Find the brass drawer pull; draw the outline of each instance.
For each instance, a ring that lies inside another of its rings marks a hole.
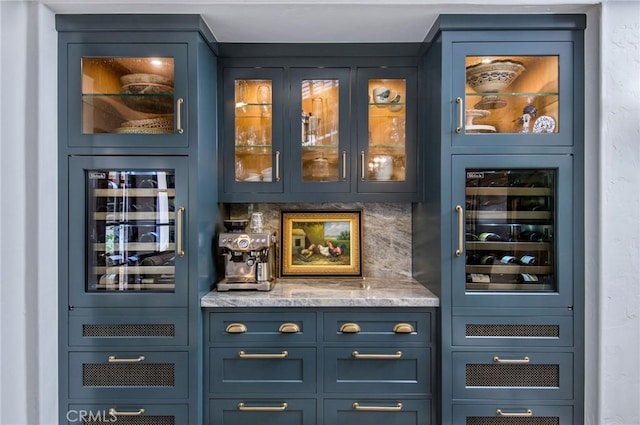
[[[279,328],[279,332],[282,333],[299,333],[300,331],[300,327],[295,323],[283,323]]]
[[[241,323],[231,323],[226,327],[225,332],[228,333],[243,333],[247,332],[247,326]]]
[[[498,416],[507,417],[529,417],[533,416],[533,413],[531,409],[527,409],[527,411],[525,412],[516,412],[510,413],[504,412],[500,409],[496,409],[496,413]]]
[[[498,356],[494,356],[492,360],[496,363],[505,364],[526,364],[530,363],[530,358],[527,356],[521,359],[502,359]]]
[[[415,331],[414,327],[410,324],[406,323],[398,323],[394,326],[393,331],[395,333],[414,333]]]
[[[362,354],[357,351],[353,351],[352,356],[357,359],[400,359],[402,356],[402,352],[398,351],[394,354]]]
[[[136,358],[124,358],[120,359],[115,356],[109,356],[108,358],[108,362],[111,363],[136,363],[141,362],[145,360],[145,356],[140,356]]]
[[[339,332],[344,333],[359,333],[361,330],[360,326],[356,323],[345,323],[340,326]]]
[[[395,406],[361,406],[358,402],[354,402],[352,406],[353,406],[353,409],[363,411],[398,411],[402,410],[403,406],[402,403],[398,402]]]
[[[260,353],[256,354],[247,353],[244,351],[239,351],[237,355],[241,358],[254,359],[283,359],[287,357],[289,352],[285,351],[280,352],[282,353],[270,354],[269,353],[263,354]]]
[[[110,408],[108,413],[112,416],[139,416],[144,414],[145,410],[145,409],[141,408],[136,411],[132,412],[122,412],[118,411],[114,408]]]
[[[287,402],[283,402],[280,406],[246,406],[243,402],[239,402],[237,406],[238,410],[243,411],[253,411],[276,412],[280,412],[285,410],[288,406]]]

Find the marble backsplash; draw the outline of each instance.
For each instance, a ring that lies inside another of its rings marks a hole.
[[[411,277],[411,204],[393,203],[353,203],[293,204],[256,204],[229,204],[229,214],[231,219],[248,219],[252,211],[263,213],[265,231],[275,232],[279,242],[280,238],[280,211],[304,210],[323,211],[350,210],[362,210],[362,263],[363,277],[391,277],[396,276]]]

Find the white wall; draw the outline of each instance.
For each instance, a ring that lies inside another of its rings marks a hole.
[[[0,363],[0,425],[51,425],[56,423],[57,408],[56,225],[56,168],[56,34],[53,28],[53,14],[37,3],[0,1]],[[587,44],[586,207],[587,230],[587,331],[585,337],[587,352],[586,388],[587,423],[591,425],[640,425],[640,281],[640,124],[640,2],[608,0],[588,14]]]

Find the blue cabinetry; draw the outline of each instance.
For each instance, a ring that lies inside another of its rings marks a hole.
[[[201,419],[201,344],[200,295],[208,291],[216,273],[210,249],[219,212],[210,183],[216,178],[215,121],[209,118],[216,115],[216,70],[215,41],[198,15],[57,15],[56,24],[59,35],[59,282],[59,423],[101,422],[172,424],[200,423]]]
[[[298,308],[294,309],[231,309],[204,309],[208,346],[205,361],[207,380],[205,396],[209,399],[206,423],[244,423],[261,420],[271,423],[335,424],[341,421],[424,425],[434,423],[435,358],[432,352],[435,339],[435,310],[426,308],[388,309],[357,308],[343,309]]]
[[[583,258],[583,33],[586,17],[579,15],[541,16],[485,16],[481,22],[471,15],[442,15],[428,35],[424,69],[428,80],[440,82],[426,88],[424,129],[426,137],[425,204],[413,204],[414,275],[440,296],[442,313],[441,354],[442,423],[490,424],[511,423],[522,418],[531,424],[583,424],[584,311]]]

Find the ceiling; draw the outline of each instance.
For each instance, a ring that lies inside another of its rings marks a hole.
[[[583,13],[601,0],[430,0],[229,0],[39,0],[55,13],[161,13],[200,14],[208,25],[219,42],[259,42],[282,43],[311,42],[421,42],[438,15],[445,13],[458,14],[521,13]]]

